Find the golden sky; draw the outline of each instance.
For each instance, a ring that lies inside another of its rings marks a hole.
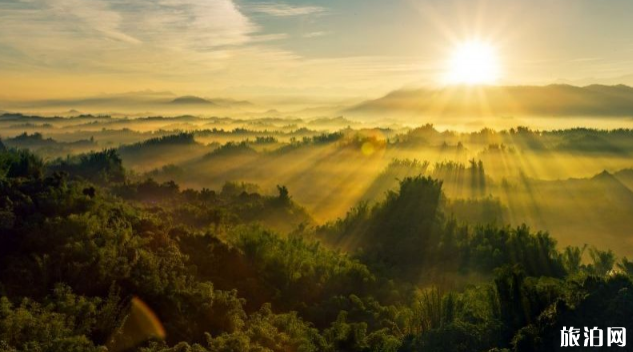
[[[318,0],[306,1],[180,0],[0,0],[0,100],[23,99],[43,99],[145,90],[167,90],[181,94],[246,97],[261,96],[368,97],[405,86],[441,84],[453,52],[463,42],[484,41],[494,48],[499,67],[497,84],[598,83],[633,83],[633,0]]]

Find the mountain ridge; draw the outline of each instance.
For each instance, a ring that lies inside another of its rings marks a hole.
[[[450,115],[528,115],[553,116],[633,116],[633,88],[626,85],[606,85],[596,84],[584,86],[576,86],[565,84],[551,84],[543,86],[526,85],[510,86],[450,86],[437,89],[421,88],[410,88],[394,90],[379,98],[365,101],[349,108],[344,111],[351,114],[396,113],[420,114],[427,113]]]

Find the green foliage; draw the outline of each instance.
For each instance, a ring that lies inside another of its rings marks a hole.
[[[633,276],[633,261],[628,260],[625,256],[624,258],[622,258],[621,262],[617,264],[618,269],[624,274],[628,276]]]
[[[149,178],[143,181],[133,182],[128,182],[111,186],[112,193],[126,200],[141,203],[141,205],[151,207],[153,212],[159,212],[181,225],[197,229],[207,229],[211,227],[215,233],[228,227],[246,223],[260,223],[284,233],[292,231],[299,226],[310,225],[313,221],[305,209],[293,202],[287,188],[276,197],[261,195],[258,185],[241,182],[226,182],[220,193],[207,189],[198,190],[186,189],[181,191],[179,186],[174,181],[168,181],[160,184],[153,179]]]
[[[278,186],[278,195],[262,195],[250,184],[229,183],[220,191],[184,189],[174,182],[128,181],[116,152],[106,151],[47,166],[27,151],[0,151],[0,347],[2,351],[103,351],[107,345],[111,351],[129,339],[125,327],[130,320],[132,303],[141,300],[152,309],[167,333],[164,342],[141,335],[139,351],[332,351],[554,351],[561,326],[628,326],[633,310],[633,264],[625,258],[616,264],[614,252],[589,249],[591,264],[583,264],[584,248],[568,247],[560,253],[553,238],[543,232],[531,232],[527,226],[468,225],[444,216],[442,182],[426,176],[406,177],[377,204],[360,203],[343,218],[313,229],[309,215],[293,201],[286,186]],[[477,208],[487,200],[480,198],[464,203]],[[483,170],[477,162],[471,169]]]
[[[54,289],[52,294],[39,303],[27,298],[22,299],[19,303],[13,303],[6,297],[0,297],[0,340],[8,351],[12,348],[22,351],[98,351],[94,343],[105,343],[110,333],[122,322],[124,315],[120,300],[117,294],[112,292],[105,298],[92,298],[75,295],[68,286],[57,284]]]
[[[121,148],[121,153],[132,153],[141,151],[144,148],[150,147],[161,146],[186,145],[195,144],[195,139],[193,133],[183,133],[185,132],[171,135],[162,136],[157,138],[153,138],[145,141],[130,145]]]
[[[534,234],[524,225],[515,228],[495,226],[491,224],[474,226],[460,225],[453,219],[445,219],[441,209],[442,182],[426,177],[418,176],[401,180],[399,192],[390,191],[384,200],[370,209],[366,203],[362,203],[347,214],[345,218],[318,228],[316,233],[330,243],[360,248],[360,258],[376,270],[386,270],[390,277],[417,281],[423,273],[455,271],[462,272],[475,271],[490,275],[494,269],[507,265],[519,264],[531,275],[563,276],[565,272],[561,256],[556,249],[556,242],[549,234],[542,232]]]
[[[441,182],[425,177],[417,176],[401,180],[399,192],[390,191],[387,195],[385,201],[376,205],[372,210],[366,224],[362,224],[363,228],[359,241],[363,243],[363,258],[372,263],[387,270],[396,270],[401,271],[403,275],[417,275],[421,267],[428,258],[420,252],[423,248],[427,248],[437,241],[435,228],[438,224],[438,211],[441,193]]]
[[[225,157],[229,156],[242,155],[252,155],[258,153],[252,148],[251,148],[247,142],[229,142],[209,153],[204,157],[206,158]]]
[[[562,254],[563,265],[568,273],[573,274],[577,273],[583,268],[582,259],[584,253],[587,247],[587,244],[582,247],[575,247],[569,246],[565,248]]]
[[[275,305],[286,310],[295,310],[305,305],[317,304],[326,298],[336,295],[348,295],[354,292],[363,292],[365,287],[372,283],[375,279],[366,267],[357,261],[335,252],[323,248],[319,242],[307,240],[302,235],[291,235],[286,239],[282,239],[274,234],[264,230],[255,228],[239,228],[230,235],[230,241],[243,252],[257,272],[257,276],[270,286]]]
[[[42,176],[44,171],[43,161],[36,155],[26,150],[14,150],[8,151],[4,148],[0,148],[0,178],[4,177],[9,178],[38,178]]]
[[[238,196],[244,193],[248,194],[259,193],[260,191],[259,186],[255,184],[248,183],[242,182],[234,182],[228,181],[223,185],[222,189],[221,194],[226,196],[233,197]]]
[[[590,248],[589,251],[590,256],[593,262],[589,267],[590,271],[594,274],[599,275],[605,275],[609,273],[612,269],[616,261],[615,254],[610,250],[603,251],[596,248]]]
[[[52,167],[53,171],[59,171],[66,172],[72,176],[84,179],[93,182],[101,184],[114,183],[120,183],[125,181],[125,171],[122,164],[122,161],[117,151],[113,149],[107,149],[100,152],[92,152],[80,156],[76,158],[69,158],[66,160],[60,160]]]
[[[282,203],[286,204],[290,202],[291,197],[289,196],[289,192],[286,186],[281,186],[277,185],[277,188],[279,193],[278,200]]]

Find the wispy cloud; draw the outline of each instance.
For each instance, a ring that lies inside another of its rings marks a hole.
[[[81,26],[90,28],[108,38],[136,44],[141,42],[138,39],[122,31],[120,27],[124,17],[118,12],[110,8],[109,3],[99,0],[43,0],[30,2],[39,7],[39,9],[46,10],[53,21],[56,19],[60,21],[67,20],[75,23],[79,22]]]
[[[136,0],[132,1],[112,0],[20,0],[5,2],[0,0],[0,71],[7,73],[45,71],[57,74],[83,73],[100,74],[131,74],[149,77],[157,75],[174,75],[195,69],[206,72],[221,69],[224,61],[230,58],[232,48],[280,39],[280,35],[259,36],[260,27],[239,11],[233,0]]]
[[[257,43],[268,42],[277,41],[289,38],[289,35],[286,33],[274,33],[276,34],[271,34],[257,35],[251,36],[250,42],[253,43]]]
[[[196,50],[203,51],[215,48],[248,43],[252,34],[258,31],[259,27],[242,14],[232,0],[162,0],[152,1],[140,0],[127,2],[116,0],[23,0],[8,5],[0,1],[0,44],[36,51],[40,48],[48,48],[52,46],[71,48],[78,42],[83,44],[84,49],[101,48],[112,49],[113,41],[128,44],[144,44],[155,47],[167,47],[179,50]],[[41,38],[45,38],[49,45],[42,43]],[[37,45],[30,45],[34,40]]]
[[[136,7],[132,10],[126,9],[127,4],[121,3],[120,11],[128,13],[128,21],[125,26],[130,30],[138,32],[141,37],[151,41],[157,45],[166,45],[182,49],[207,50],[224,46],[247,44],[251,35],[260,29],[244,15],[239,10],[232,0],[159,0],[157,1],[135,1]]]
[[[316,32],[311,32],[303,34],[303,37],[306,38],[312,38],[325,36],[331,34],[331,32],[327,31],[314,31]]]
[[[0,95],[13,96],[17,90],[23,95],[44,96],[109,91],[120,91],[149,88],[160,89],[212,91],[239,84],[251,82],[267,86],[291,86],[297,88],[317,86],[330,86],[336,81],[355,88],[364,87],[370,82],[372,89],[379,89],[375,83],[377,77],[386,72],[399,81],[404,77],[410,77],[415,70],[391,58],[387,60],[366,57],[354,58],[311,59],[275,43],[288,38],[288,34],[266,31],[262,24],[248,17],[257,13],[265,13],[272,16],[296,16],[327,13],[327,9],[316,6],[294,6],[271,2],[261,3],[248,8],[236,5],[235,0],[14,0],[0,0],[0,76],[4,79],[0,89]],[[305,38],[322,36],[330,33],[313,31],[304,33]],[[394,81],[381,76],[381,84],[392,85]],[[406,67],[398,72],[388,71],[399,65]],[[274,28],[283,32],[283,26]]]
[[[261,13],[266,14],[272,16],[283,17],[307,15],[327,12],[325,8],[317,6],[299,6],[289,5],[284,3],[268,2],[264,3],[254,4],[248,6],[247,10],[251,12]]]

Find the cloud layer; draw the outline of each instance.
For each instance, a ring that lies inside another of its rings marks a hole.
[[[41,97],[149,89],[172,90],[185,94],[215,95],[219,91],[254,91],[250,87],[259,87],[261,94],[282,90],[299,92],[326,91],[333,95],[355,90],[357,96],[376,95],[404,85],[436,83],[436,76],[458,41],[479,36],[492,39],[498,47],[508,80],[502,83],[539,84],[553,82],[561,78],[576,80],[585,77],[628,77],[631,72],[631,36],[633,24],[625,14],[633,12],[633,2],[616,2],[607,8],[586,0],[572,13],[563,5],[574,0],[540,1],[538,7],[528,0],[488,0],[488,8],[474,1],[452,0],[440,1],[286,0],[0,0],[0,98],[30,95]],[[562,13],[568,23],[595,23],[601,26],[560,26]],[[617,83],[633,83],[630,79]]]
[[[262,13],[273,16],[285,17],[292,16],[306,15],[313,14],[322,13],[327,12],[325,8],[318,6],[296,6],[280,3],[265,2],[263,3],[253,4],[248,6],[247,9],[252,12]]]

